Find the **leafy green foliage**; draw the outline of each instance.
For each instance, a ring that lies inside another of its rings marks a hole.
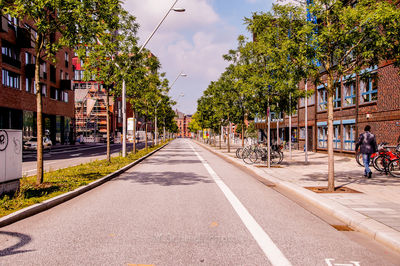
[[[7,215],[18,210],[49,199],[88,184],[115,171],[140,158],[152,151],[165,144],[161,144],[146,150],[141,150],[135,154],[131,153],[126,157],[112,157],[110,164],[107,160],[99,160],[71,167],[45,173],[45,182],[39,185],[35,185],[35,177],[26,177],[22,178],[19,192],[15,196],[6,195],[0,198],[0,217]]]

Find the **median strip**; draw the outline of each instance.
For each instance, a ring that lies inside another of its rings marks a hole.
[[[38,186],[35,185],[36,176],[24,177],[21,181],[20,189],[15,195],[11,196],[5,195],[0,198],[0,227],[2,227],[53,207],[75,197],[100,185],[119,175],[158,151],[168,144],[168,142],[148,149],[147,151],[143,149],[134,154],[129,154],[126,158],[120,157],[112,157],[111,163],[107,163],[106,160],[100,160],[54,171],[45,173],[44,177],[45,183]]]

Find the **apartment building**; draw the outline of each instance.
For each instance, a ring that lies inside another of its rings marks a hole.
[[[74,92],[71,85],[71,79],[73,74],[71,61],[72,59],[72,53],[70,49],[61,49],[56,56],[56,63],[46,60],[44,56],[40,58],[36,58],[34,54],[34,44],[30,37],[35,34],[35,25],[28,21],[20,21],[12,17],[1,15],[0,32],[0,44],[2,55],[0,58],[1,78],[0,90],[1,92],[0,103],[0,128],[5,129],[18,129],[23,130],[23,134],[24,140],[36,135],[36,93],[37,89],[41,89],[43,94],[43,117],[44,133],[52,140],[53,144],[58,143],[64,144],[73,138],[74,96]],[[36,60],[40,60],[40,88],[36,88],[34,81],[34,65]],[[57,33],[52,38],[58,38]]]
[[[393,147],[400,142],[400,80],[399,69],[389,62],[382,62],[381,65],[362,71],[370,73],[369,77],[363,78],[355,74],[342,77],[336,85],[336,92],[334,98],[334,151],[341,153],[354,153],[355,145],[359,135],[367,124],[372,127],[372,131],[376,136],[378,142],[386,142]],[[277,139],[278,131],[280,140],[289,141],[290,136],[299,149],[304,149],[306,132],[308,136],[308,149],[315,151],[327,151],[327,93],[323,85],[316,86],[309,82],[307,88],[315,92],[307,101],[307,126],[305,122],[306,104],[305,98],[299,100],[296,114],[292,116],[292,132],[289,134],[289,116],[281,114],[272,114],[271,133],[272,139]],[[265,137],[266,124],[264,120],[256,123],[263,138]],[[304,82],[300,85],[300,89],[305,89]]]
[[[177,110],[175,111],[176,115],[175,119],[179,130],[178,137],[182,137],[183,138],[187,137],[191,137],[191,133],[188,127],[192,119],[192,115],[186,115],[183,113]]]

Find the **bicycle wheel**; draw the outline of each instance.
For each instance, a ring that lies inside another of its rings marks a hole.
[[[355,155],[356,162],[361,166],[364,166],[362,155],[363,154],[359,152],[358,151]]]
[[[276,151],[271,151],[270,155],[271,157],[271,161],[270,159],[271,164],[278,164],[280,160],[280,154]]]
[[[400,159],[395,159],[397,160],[393,160],[389,163],[388,168],[388,170],[391,176],[392,175],[394,177],[400,177]]]
[[[251,159],[250,158],[253,152],[252,150],[247,150],[242,153],[242,157],[243,161],[247,164],[251,164],[253,163]]]
[[[238,148],[236,151],[236,157],[240,159],[242,159],[243,148]]]
[[[279,152],[279,160],[278,164],[282,164],[281,163],[283,160],[284,156],[283,152],[279,151],[278,154]]]
[[[374,158],[373,163],[374,168],[378,171],[383,173],[388,166],[390,161],[390,157],[387,156],[383,154]]]
[[[249,157],[249,159],[254,165],[254,163],[258,163],[259,159],[261,158],[259,154],[259,151],[257,150],[254,151],[253,150]]]

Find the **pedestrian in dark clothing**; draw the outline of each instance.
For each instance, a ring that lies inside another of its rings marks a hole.
[[[369,167],[371,155],[376,152],[377,152],[377,145],[375,135],[370,132],[371,128],[368,124],[364,129],[364,133],[360,134],[358,142],[356,145],[356,150],[357,152],[359,146],[360,148],[360,152],[362,153],[363,157],[363,161],[365,169],[365,173],[364,176],[371,179],[372,173]]]

